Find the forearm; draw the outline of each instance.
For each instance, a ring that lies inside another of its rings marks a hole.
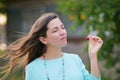
[[[90,61],[91,73],[92,74],[96,77],[100,76],[99,75],[99,69],[98,64],[97,55],[93,55],[90,57]]]

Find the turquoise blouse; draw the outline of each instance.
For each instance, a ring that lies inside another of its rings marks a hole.
[[[64,62],[65,66],[64,64],[65,74],[65,80],[101,80],[101,77],[100,76],[97,78],[91,74],[86,70],[84,65],[82,61],[78,55],[65,53],[63,55]],[[26,75],[25,80],[47,80],[47,76],[46,76],[44,64],[44,60],[43,60],[39,58],[37,58],[26,66]],[[62,63],[62,57],[58,58],[50,60],[46,60],[47,68],[48,73],[50,80],[62,80],[62,72],[63,68]]]

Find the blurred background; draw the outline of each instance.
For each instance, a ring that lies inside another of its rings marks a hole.
[[[102,80],[120,80],[120,0],[0,0],[0,55],[3,54],[9,44],[16,40],[19,36],[21,34],[26,34],[30,29],[35,20],[39,18],[41,14],[49,12],[56,12],[60,17],[66,28],[68,32],[68,44],[67,46],[63,48],[63,51],[71,53],[78,54],[82,59],[88,70],[89,70],[89,59],[87,53],[87,43],[84,39],[88,34],[97,35],[101,37],[104,41],[104,43],[101,49],[98,54],[100,68],[101,72]],[[22,74],[23,70],[18,70],[20,71],[16,77],[15,80],[25,80],[23,79],[22,78]],[[1,67],[4,63],[0,58],[0,65]]]

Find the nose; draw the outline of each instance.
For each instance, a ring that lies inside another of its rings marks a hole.
[[[60,29],[60,33],[59,31],[60,36],[62,36],[66,35],[66,30],[64,29]]]

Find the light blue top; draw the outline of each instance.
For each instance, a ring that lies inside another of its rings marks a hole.
[[[99,78],[94,77],[91,73],[90,75],[89,73],[85,68],[84,64],[83,63],[78,55],[65,53],[64,52],[63,56],[65,67],[64,65],[65,73],[65,80],[101,80],[101,79],[100,75]],[[47,76],[46,76],[44,64],[44,60],[43,60],[39,58],[36,59],[27,65],[26,70],[26,76],[25,80],[47,80]],[[62,72],[63,68],[62,63],[62,57],[58,58],[50,60],[46,60],[48,75],[49,73],[50,80],[62,80]]]

